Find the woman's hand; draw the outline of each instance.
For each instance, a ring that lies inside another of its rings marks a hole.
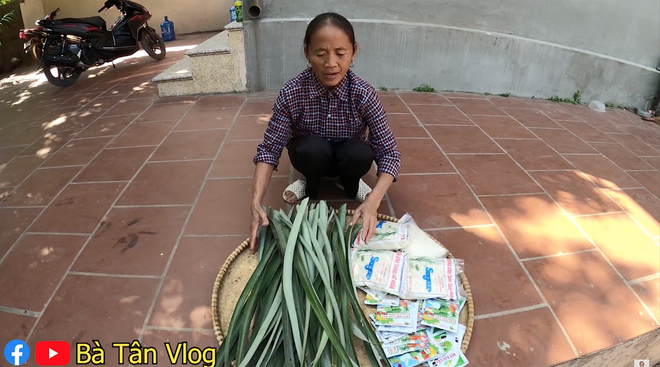
[[[354,226],[361,217],[363,221],[363,237],[364,243],[368,243],[368,242],[374,234],[376,229],[377,221],[377,211],[379,207],[380,202],[376,202],[375,200],[370,200],[369,197],[355,210],[352,220],[350,224]]]
[[[258,241],[257,235],[261,227],[269,226],[269,222],[266,213],[263,208],[259,205],[251,205],[251,233],[249,242],[250,246],[250,250],[254,255],[257,251],[258,247],[257,239]]]

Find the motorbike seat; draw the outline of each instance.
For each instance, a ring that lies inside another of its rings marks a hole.
[[[67,18],[57,19],[56,22],[67,23],[82,23],[92,25],[101,28],[102,30],[106,30],[106,21],[102,17],[98,16],[92,16],[94,17],[80,18]]]

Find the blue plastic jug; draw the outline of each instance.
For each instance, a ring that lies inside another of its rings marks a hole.
[[[161,28],[162,38],[164,42],[175,40],[176,38],[174,27],[174,25],[172,21],[168,20],[168,16],[164,16],[164,20],[161,24]]]
[[[230,20],[231,22],[235,22],[237,19],[236,9],[235,6],[231,6],[233,7],[230,7]]]

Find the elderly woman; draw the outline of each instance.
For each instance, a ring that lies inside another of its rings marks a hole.
[[[304,39],[304,52],[309,67],[283,86],[274,105],[272,117],[268,125],[263,142],[258,147],[254,161],[256,165],[253,184],[250,248],[254,253],[257,248],[257,235],[259,227],[268,225],[267,215],[262,207],[262,202],[273,171],[277,169],[282,151],[286,147],[293,167],[305,177],[288,186],[283,194],[285,201],[294,204],[305,197],[316,200],[320,182],[323,177],[335,178],[337,186],[343,189],[349,199],[357,199],[362,202],[355,212],[353,224],[362,217],[365,233],[365,240],[369,240],[375,231],[377,210],[388,189],[398,176],[401,156],[377,93],[373,87],[359,77],[351,70],[358,48],[351,23],[341,15],[334,13],[324,13],[313,19],[308,26]],[[370,188],[362,179],[376,161],[378,178],[374,188]]]

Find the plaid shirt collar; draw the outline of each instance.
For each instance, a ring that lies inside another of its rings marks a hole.
[[[340,83],[331,90],[326,88],[319,82],[311,68],[308,68],[306,72],[307,82],[310,98],[317,98],[333,94],[343,101],[348,101],[349,99],[350,79],[353,73],[352,70],[348,70],[347,74]]]

